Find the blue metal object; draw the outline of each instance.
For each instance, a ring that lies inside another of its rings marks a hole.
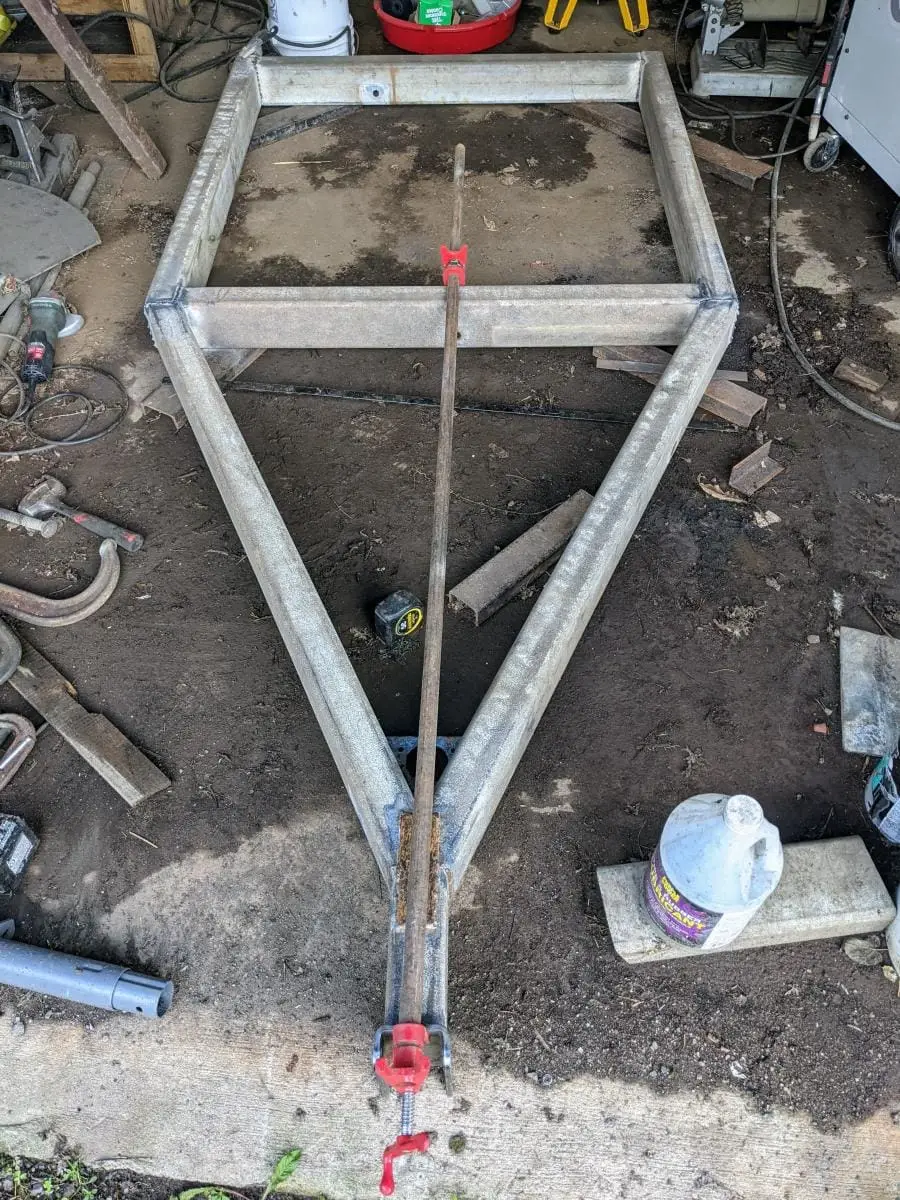
[[[157,1018],[162,1017],[171,1006],[174,989],[172,983],[137,973],[120,966],[25,944],[12,940],[14,921],[0,922],[0,984],[21,988],[38,993],[107,1010]]]

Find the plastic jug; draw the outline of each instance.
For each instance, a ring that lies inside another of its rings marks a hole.
[[[688,946],[718,949],[735,939],[780,881],[783,865],[783,853],[777,828],[766,820],[757,800],[746,795],[704,794],[692,797],[677,806],[669,816],[644,878],[644,900],[651,918],[671,938]]]

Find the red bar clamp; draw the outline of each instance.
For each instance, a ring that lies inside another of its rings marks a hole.
[[[443,244],[440,249],[443,272],[443,285],[447,286],[451,277],[456,277],[460,286],[464,286],[466,282],[466,271],[468,252],[468,245],[462,245],[456,250],[451,250]]]

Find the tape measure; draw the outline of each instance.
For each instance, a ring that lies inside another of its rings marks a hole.
[[[379,602],[374,611],[374,622],[377,635],[388,648],[393,648],[406,639],[415,635],[424,623],[424,605],[414,594],[407,590],[401,589],[392,593]]]

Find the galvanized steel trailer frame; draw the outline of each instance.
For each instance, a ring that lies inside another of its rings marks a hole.
[[[253,42],[235,60],[150,289],[145,310],[151,333],[309,699],[391,896],[384,1028],[395,1024],[403,951],[395,873],[401,814],[413,806],[409,786],[214,376],[207,355],[269,348],[438,348],[443,345],[445,296],[443,287],[206,287],[255,122],[266,105],[473,105],[635,103],[639,104],[682,279],[676,284],[465,286],[461,294],[459,348],[658,344],[678,346],[474,716],[438,784],[434,807],[441,823],[434,920],[428,933],[424,1022],[443,1040],[444,1067],[450,1070],[447,1025],[449,904],[567,665],[730,340],[738,310],[734,287],[662,54],[658,53],[451,57],[266,58]]]

